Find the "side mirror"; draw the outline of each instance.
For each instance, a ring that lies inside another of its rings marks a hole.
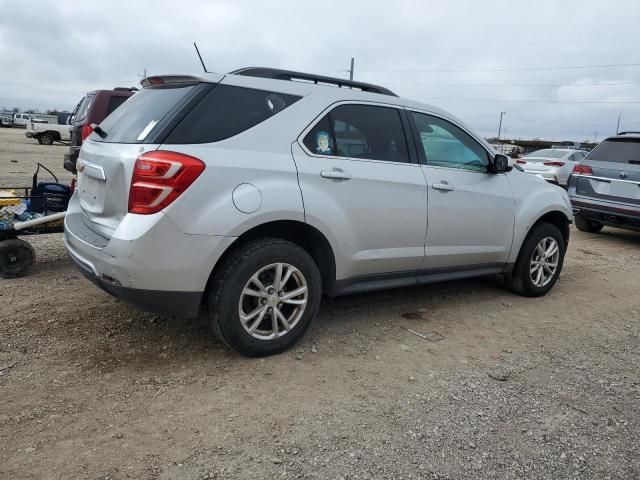
[[[491,173],[505,173],[511,171],[513,167],[512,163],[509,157],[505,155],[500,154],[496,154],[491,163]]]

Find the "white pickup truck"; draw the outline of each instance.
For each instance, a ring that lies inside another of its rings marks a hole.
[[[25,134],[27,138],[33,138],[43,145],[50,145],[56,142],[66,142],[70,141],[70,130],[71,126],[67,124],[60,124],[38,123],[31,121],[27,126]]]

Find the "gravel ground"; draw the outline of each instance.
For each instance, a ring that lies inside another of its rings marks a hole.
[[[527,299],[510,294],[495,277],[324,300],[317,320],[298,349],[268,359],[243,359],[213,340],[205,323],[133,312],[82,278],[66,258],[60,234],[31,238],[40,258],[31,276],[0,282],[0,478],[155,479],[339,478],[516,479],[640,479],[640,234],[607,229],[594,236],[573,230],[565,268],[557,287],[543,299]],[[41,150],[53,164],[62,163],[49,149],[15,137],[33,163]],[[13,165],[4,159],[8,152],[20,152],[0,131],[0,179]]]
[[[69,151],[69,147],[63,144],[45,145],[38,144],[37,140],[25,138],[25,128],[0,128],[0,187],[31,186],[33,174],[37,167],[37,162],[41,163],[48,168],[58,177],[61,182],[69,182],[72,175],[63,168],[63,155]],[[51,176],[41,169],[40,180],[51,181]]]

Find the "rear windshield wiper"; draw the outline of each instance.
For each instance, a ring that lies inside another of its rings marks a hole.
[[[92,131],[99,135],[102,139],[106,138],[107,137],[107,133],[98,125],[94,124],[91,124]]]

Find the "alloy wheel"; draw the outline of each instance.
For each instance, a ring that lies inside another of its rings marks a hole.
[[[301,271],[292,265],[285,263],[274,263],[262,268],[251,277],[244,286],[240,297],[238,309],[241,323],[246,332],[256,339],[265,340],[271,340],[281,337],[289,332],[297,325],[304,313],[308,299],[308,289],[306,280]]]
[[[530,263],[530,276],[533,283],[536,287],[544,287],[552,280],[557,271],[560,255],[560,249],[557,240],[552,237],[545,237],[539,242],[532,255]]]

